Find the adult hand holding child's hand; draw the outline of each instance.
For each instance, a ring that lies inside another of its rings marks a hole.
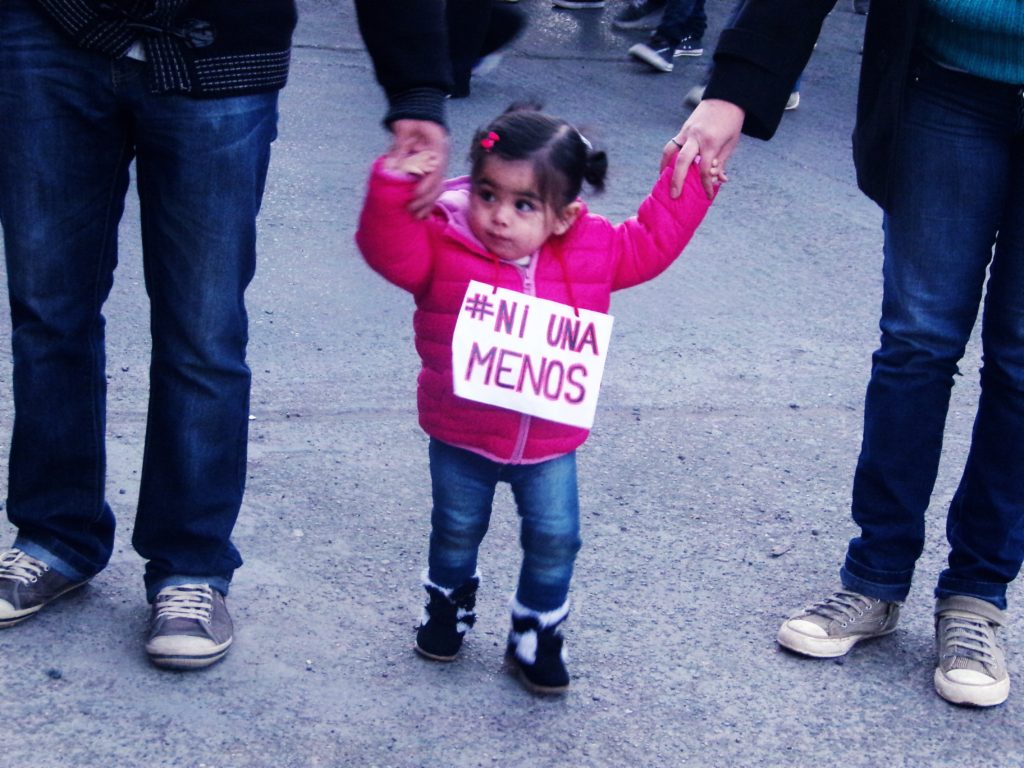
[[[390,159],[387,165],[390,170],[406,173],[419,177],[427,176],[437,171],[441,164],[441,157],[435,152],[426,150],[398,158]]]
[[[416,218],[423,218],[428,215],[440,191],[447,165],[449,150],[448,134],[444,126],[428,120],[401,119],[393,121],[390,126],[393,136],[392,145],[389,150],[387,168],[402,170],[398,164],[405,163],[410,158],[423,153],[432,154],[436,161],[427,169],[415,174],[422,177],[409,204],[409,210]],[[416,168],[425,168],[421,161],[417,161]]]

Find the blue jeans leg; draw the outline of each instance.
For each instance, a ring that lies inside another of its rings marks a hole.
[[[428,577],[433,583],[446,588],[457,588],[476,574],[479,547],[488,529],[495,490],[500,478],[502,465],[480,456],[432,438],[428,441],[433,502],[428,560]]]
[[[881,345],[875,355],[865,405],[864,438],[853,487],[853,516],[862,533],[851,541],[841,576],[846,587],[881,599],[904,600],[924,541],[924,518],[936,477],[951,387],[978,311],[987,271],[991,265],[982,331],[984,365],[981,376],[983,388],[968,463],[949,516],[950,566],[940,580],[939,595],[969,594],[1005,607],[1005,585],[1015,577],[1024,554],[1021,526],[1024,509],[1024,381],[1024,324],[1019,297],[1024,295],[1024,276],[1021,221],[1022,147],[1018,89],[958,74],[922,61],[915,71],[901,128],[900,166],[893,168],[894,190],[885,218],[885,249]]]
[[[505,465],[432,439],[429,448],[434,504],[432,516],[428,574],[431,582],[454,589],[476,573],[478,551],[489,524],[495,488],[500,481],[510,483],[521,520],[521,539],[523,557],[516,597],[522,605],[534,611],[545,612],[561,607],[567,599],[576,555],[581,545],[575,454],[571,453],[539,464]]]
[[[199,577],[224,592],[241,558],[230,540],[244,492],[251,373],[244,360],[249,330],[243,295],[255,271],[256,218],[262,198],[277,117],[277,93],[200,101],[178,96],[155,96],[141,89],[136,93],[138,186],[141,206],[146,288],[150,298],[152,341],[149,408],[139,503],[133,539],[136,550],[147,560],[146,583],[151,598],[161,586]]]
[[[1024,329],[1024,145],[1024,136],[1019,128],[1005,158],[1005,204],[1000,222],[985,300],[982,324],[983,366],[981,370],[981,393],[966,467],[947,517],[947,537],[951,546],[947,569],[940,575],[935,596],[967,595],[990,601],[1003,610],[1006,606],[1006,586],[1018,576],[1024,554]]]
[[[142,65],[129,59],[116,62],[69,46],[29,2],[12,0],[0,5],[0,138],[11,150],[0,159],[0,215],[4,229],[14,331],[15,428],[10,461],[9,515],[26,545],[54,554],[68,575],[92,576],[110,557],[114,521],[103,495],[105,398],[102,305],[110,289],[116,258],[116,233],[127,188],[129,162],[136,157],[147,290],[151,299],[151,391],[141,490],[133,543],[147,561],[146,588],[150,599],[163,584],[203,579],[224,592],[240,559],[230,540],[244,485],[250,373],[244,361],[248,325],[242,296],[255,268],[255,225],[277,122],[276,94],[205,100],[149,93]]]
[[[509,468],[510,482],[521,520],[520,538],[523,554],[516,597],[519,604],[536,612],[548,612],[562,607],[567,601],[576,556],[581,546],[576,459],[574,452],[539,464]]]
[[[0,175],[0,224],[3,228],[12,329],[14,420],[9,460],[8,517],[18,529],[17,545],[37,556],[45,556],[58,571],[75,580],[91,577],[105,566],[113,549],[114,518],[105,501],[105,372],[103,304],[111,288],[117,257],[117,226],[122,214],[132,150],[128,128],[119,116],[111,84],[109,61],[67,45],[40,11],[25,0],[0,3]]]

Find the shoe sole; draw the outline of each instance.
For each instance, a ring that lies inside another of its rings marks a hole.
[[[506,653],[504,660],[506,670],[519,681],[522,686],[532,693],[542,695],[558,695],[566,693],[570,687],[570,682],[563,686],[543,686],[533,682],[528,678],[523,670],[515,660],[513,653]]]
[[[522,671],[517,669],[516,675],[523,686],[532,693],[542,695],[558,695],[563,694],[569,690],[569,685],[555,687],[538,685],[529,680]]]
[[[703,55],[705,49],[680,50],[678,49],[673,53],[674,58],[683,57],[698,57]]]
[[[84,586],[89,583],[89,579],[72,585],[53,596],[50,600],[33,607],[16,611],[4,619],[0,619],[0,629],[12,627],[29,618],[58,599],[79,588]]]
[[[934,675],[934,685],[939,696],[948,702],[959,706],[988,707],[1000,705],[1008,698],[1010,683],[1009,678],[984,685],[973,685],[954,682],[947,677],[940,668],[936,668]]]
[[[642,44],[631,47],[628,52],[633,57],[647,64],[653,68],[661,72],[668,73],[673,71],[673,65],[663,59],[655,52],[650,48]]]
[[[432,661],[445,662],[452,662],[457,658],[457,654],[446,656],[431,653],[421,648],[418,644],[414,644],[413,650],[422,657]]]
[[[153,664],[163,669],[180,670],[189,670],[205,668],[210,666],[224,658],[233,642],[233,638],[224,644],[214,649],[211,653],[202,655],[164,654],[152,654],[147,651],[147,655]]]
[[[884,636],[895,631],[895,626],[882,632],[866,635],[855,635],[840,639],[828,638],[815,638],[796,631],[789,627],[788,622],[780,627],[777,637],[778,644],[790,651],[813,658],[837,658],[845,655],[859,642]]]

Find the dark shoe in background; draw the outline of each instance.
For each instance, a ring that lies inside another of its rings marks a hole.
[[[693,57],[701,56],[704,51],[701,39],[688,35],[680,40],[680,42],[675,46],[674,57],[688,56]]]
[[[656,71],[667,73],[673,71],[673,59],[675,52],[675,47],[659,35],[655,34],[646,42],[636,44],[629,48],[628,54],[646,64]]]
[[[615,16],[612,22],[613,27],[619,29],[637,29],[656,28],[659,22],[665,5],[665,0],[630,0],[626,7]]]

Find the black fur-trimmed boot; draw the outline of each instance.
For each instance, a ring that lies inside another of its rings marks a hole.
[[[513,599],[512,606],[512,628],[509,634],[506,655],[526,687],[535,693],[550,694],[562,693],[569,688],[570,677],[566,667],[567,651],[564,638],[558,629],[570,611],[568,601],[558,609],[543,613],[532,611]]]
[[[460,649],[466,632],[472,627],[476,619],[474,608],[477,589],[479,585],[479,575],[474,576],[457,588],[445,588],[431,582],[425,572],[423,576],[423,583],[428,596],[416,637],[415,650],[426,658],[438,661],[453,661]]]

